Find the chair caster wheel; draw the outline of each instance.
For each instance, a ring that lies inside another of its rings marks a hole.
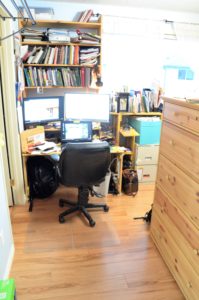
[[[107,212],[109,211],[109,208],[106,204],[104,207],[104,211]]]
[[[61,198],[59,201],[59,207],[64,207],[64,202]]]
[[[90,222],[89,220],[90,227],[94,227],[96,223],[94,222],[96,221],[91,220]]]
[[[65,222],[65,218],[63,216],[59,216],[59,221],[60,223],[64,223]]]

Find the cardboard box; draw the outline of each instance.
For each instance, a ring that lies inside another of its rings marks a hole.
[[[22,153],[27,153],[31,152],[32,149],[38,145],[45,143],[45,137],[44,128],[43,126],[39,126],[37,127],[32,129],[28,129],[22,132],[21,135],[21,141]]]

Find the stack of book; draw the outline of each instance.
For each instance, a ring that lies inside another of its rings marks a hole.
[[[80,30],[77,30],[78,38],[78,42],[81,43],[99,44],[101,40],[101,37],[99,35],[89,32],[80,32]]]
[[[21,33],[23,43],[24,42],[35,42],[40,41],[47,40],[47,37],[46,32],[42,32],[41,30],[35,29],[25,28],[27,29],[24,29]]]
[[[98,62],[97,58],[100,54],[99,53],[99,49],[97,48],[88,48],[86,49],[81,49],[80,52],[80,65],[96,65]]]
[[[58,30],[51,28],[52,29],[48,29],[48,40],[51,42],[70,42],[70,36],[68,34],[67,30]]]
[[[24,72],[26,84],[26,86],[31,87],[44,86],[42,87],[49,86],[56,86],[77,87],[89,87],[91,84],[92,77],[91,72],[92,72],[91,68],[87,67],[75,68],[44,68],[30,67],[26,67],[25,69],[24,67]]]

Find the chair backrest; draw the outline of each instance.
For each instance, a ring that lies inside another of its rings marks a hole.
[[[59,169],[61,177],[61,184],[68,186],[73,186],[94,185],[99,183],[103,181],[107,173],[110,162],[110,145],[106,142],[98,142],[96,143],[93,142],[89,143],[68,143],[62,151],[59,163]]]

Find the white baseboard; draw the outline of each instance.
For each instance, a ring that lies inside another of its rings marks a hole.
[[[14,249],[14,244],[12,244],[9,255],[7,264],[4,274],[3,279],[8,279],[9,277],[10,272],[14,256],[15,248]]]

